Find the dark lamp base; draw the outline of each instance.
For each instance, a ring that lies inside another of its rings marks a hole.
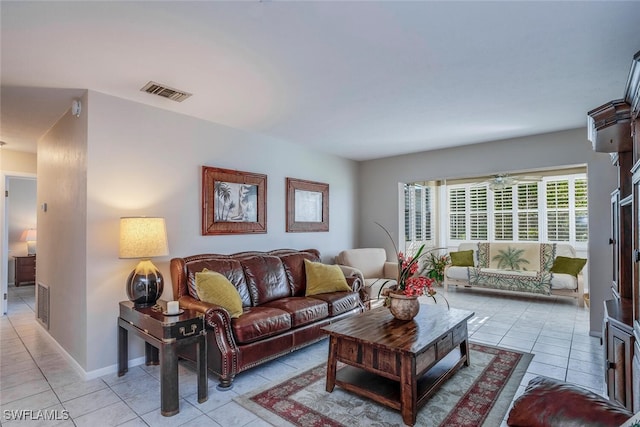
[[[135,270],[131,272],[127,280],[126,290],[129,300],[133,302],[136,308],[145,308],[152,307],[160,297],[163,291],[163,277],[159,270],[148,260],[142,260],[137,266]]]

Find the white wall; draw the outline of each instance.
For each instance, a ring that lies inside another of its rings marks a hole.
[[[10,149],[10,144],[8,144],[0,149],[0,170],[7,174],[11,174],[15,172],[23,174],[35,174],[37,169],[37,159],[34,153],[15,151]]]
[[[610,298],[611,270],[609,238],[610,194],[617,185],[616,170],[612,165],[608,153],[595,153],[587,139],[586,128],[565,131],[414,154],[362,162],[360,166],[359,227],[359,247],[384,246],[389,254],[394,252],[387,238],[373,222],[376,221],[388,226],[397,240],[398,230],[390,228],[399,223],[398,184],[402,182],[411,182],[434,179],[480,176],[501,172],[518,171],[572,165],[587,164],[589,195],[589,273],[591,308],[590,313],[590,330],[593,335],[600,335],[603,312],[603,300]]]
[[[164,299],[171,299],[170,258],[210,252],[217,253],[230,253],[247,250],[267,250],[279,248],[318,248],[327,263],[341,250],[355,246],[355,235],[358,163],[290,144],[91,91],[88,97],[89,114],[88,123],[86,292],[87,296],[87,358],[83,369],[92,371],[116,364],[118,302],[126,299],[125,280],[137,261],[118,259],[119,217],[141,215],[166,217],[170,256],[153,260],[165,277]],[[201,169],[203,165],[267,174],[267,234],[202,236],[200,230]],[[330,231],[313,233],[285,233],[285,179],[289,177],[329,183],[330,189]],[[132,346],[131,359],[142,354],[142,346]]]
[[[86,93],[82,100],[86,111],[78,118],[67,112],[38,142],[38,180],[37,184],[38,198],[38,240],[37,281],[50,287],[50,323],[49,332],[55,339],[80,366],[86,366],[87,355],[86,336],[89,330],[87,326],[87,263],[86,250],[87,198],[86,193],[87,139]],[[44,203],[48,204],[46,213],[41,207]]]

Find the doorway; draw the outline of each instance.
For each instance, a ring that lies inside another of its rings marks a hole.
[[[3,264],[2,285],[3,303],[2,314],[6,314],[13,298],[18,298],[34,308],[35,302],[35,273],[31,275],[31,269],[35,270],[37,246],[37,195],[36,176],[29,174],[21,175],[4,175],[5,198],[4,211],[4,225],[2,247],[2,260]]]

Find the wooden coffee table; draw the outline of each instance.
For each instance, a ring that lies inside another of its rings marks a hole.
[[[345,319],[324,327],[323,331],[330,335],[329,355],[327,368],[326,391],[332,392],[336,384],[344,389],[400,411],[405,425],[415,425],[417,411],[440,386],[464,364],[469,367],[467,320],[476,313],[469,311],[429,304],[421,306],[420,312],[413,321],[404,322],[394,319],[387,308],[382,307]],[[337,371],[338,360],[348,365]]]

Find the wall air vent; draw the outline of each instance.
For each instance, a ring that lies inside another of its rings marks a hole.
[[[36,302],[37,306],[36,313],[37,320],[48,330],[49,328],[49,315],[50,301],[49,286],[43,284],[38,282],[36,290]]]
[[[147,93],[156,95],[170,99],[174,101],[181,102],[193,95],[186,92],[171,88],[165,85],[162,85],[152,81],[150,81],[144,86],[140,90]]]

